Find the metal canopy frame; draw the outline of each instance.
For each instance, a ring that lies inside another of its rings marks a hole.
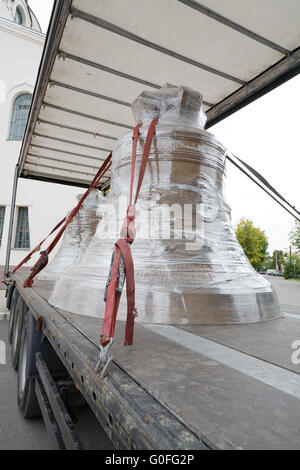
[[[92,149],[104,151],[109,153],[113,150],[90,145],[85,144],[72,141],[51,136],[38,133],[34,132],[33,135],[34,136],[40,137],[48,139],[53,140],[60,142],[67,143],[74,145],[78,145],[83,147]],[[89,157],[92,158],[94,157]]]
[[[55,55],[52,51],[56,48],[58,48],[65,25],[72,0],[55,0],[45,45],[38,73],[37,81],[35,87],[24,137],[21,148],[18,166],[18,177],[23,177],[27,178],[30,176],[22,174],[22,171],[19,164],[24,165],[25,159],[29,149],[33,135],[35,126],[38,121],[39,112],[43,102],[43,98],[47,89],[49,77],[55,60]],[[60,183],[61,179],[56,179],[51,180],[55,183]],[[40,181],[45,181],[43,176]],[[34,178],[38,180],[40,178]]]
[[[50,82],[50,86],[56,86],[68,89],[73,91],[91,96],[104,100],[122,105],[123,106],[131,107],[131,104],[128,102],[122,101],[115,98],[110,97],[93,92],[80,88],[69,85],[68,85],[54,80]]]
[[[64,60],[68,59],[85,65],[90,67],[95,68],[120,77],[131,81],[136,82],[155,89],[159,89],[161,86],[152,82],[147,81],[139,78],[108,67],[103,65],[83,58],[78,56],[73,55],[64,51],[60,50],[58,53],[58,57]],[[126,102],[122,102],[113,98],[101,95],[95,97],[127,106],[131,107],[131,104]],[[213,107],[214,105],[204,100],[203,104],[209,107]],[[97,95],[96,93],[92,93],[85,90],[84,93],[92,95]],[[79,89],[73,91],[79,91]],[[83,92],[81,89],[80,92]]]
[[[146,40],[128,31],[102,19],[91,15],[85,12],[79,10],[75,8],[71,8],[71,14],[75,17],[104,29],[141,44],[145,46],[153,49],[175,58],[181,61],[204,70],[210,73],[214,74],[242,85],[244,85],[246,82],[238,78],[228,74],[209,66],[194,60],[154,43],[154,42]]]
[[[62,155],[61,162],[67,165],[72,162],[63,158],[63,154],[75,156],[83,160],[72,163],[72,172],[75,164],[80,167],[87,166],[84,162],[89,158],[100,161],[93,155],[87,156],[83,149],[88,149],[111,152],[105,145],[93,145],[89,139],[103,139],[116,140],[121,129],[129,130],[134,127],[122,119],[110,118],[94,112],[87,113],[78,106],[74,106],[73,101],[84,99],[97,101],[97,109],[103,110],[104,102],[125,110],[130,108],[130,99],[121,99],[118,95],[114,96],[88,86],[73,83],[68,74],[61,74],[65,67],[73,67],[72,62],[91,71],[90,75],[104,74],[109,81],[109,74],[112,80],[124,80],[124,88],[130,83],[156,89],[164,83],[156,83],[144,76],[138,76],[119,67],[114,67],[100,56],[96,54],[94,60],[80,49],[77,54],[71,43],[66,48],[68,36],[70,41],[74,20],[79,22],[76,27],[80,28],[80,24],[86,23],[91,30],[89,34],[97,34],[95,30],[106,31],[114,37],[119,37],[144,49],[158,52],[167,58],[176,59],[179,67],[188,66],[208,73],[211,77],[215,76],[233,84],[235,89],[221,100],[204,100],[208,119],[207,129],[300,72],[300,47],[293,50],[267,37],[263,36],[210,7],[209,0],[203,0],[203,4],[194,0],[167,0],[174,10],[181,5],[201,16],[239,34],[243,37],[281,55],[281,59],[248,81],[233,72],[229,73],[204,61],[194,59],[187,54],[183,54],[174,48],[169,48],[155,40],[155,33],[148,39],[127,27],[108,20],[107,16],[91,14],[88,9],[100,10],[95,2],[95,9],[91,0],[85,3],[81,0],[56,0],[54,6],[26,130],[20,154],[18,176],[28,178],[33,177],[38,179],[38,172],[24,170],[27,155],[32,156],[31,147],[46,151],[54,151]],[[47,174],[40,174],[41,179],[65,184],[65,179],[54,173],[52,178]],[[40,142],[35,145],[34,138],[51,140],[56,148]],[[70,177],[70,185],[79,184],[85,186],[83,182]],[[53,156],[41,155],[33,155],[42,159],[54,160]],[[69,94],[63,104],[60,99],[62,92]],[[97,121],[107,127],[98,131],[96,127]],[[68,145],[78,147],[78,152],[68,149]],[[57,127],[57,135],[49,131]],[[81,125],[85,123],[96,122],[93,129],[93,124]],[[39,131],[38,126],[44,128]],[[60,142],[64,148],[58,146]]]
[[[232,94],[209,110],[208,115],[208,128],[216,124],[227,117],[241,109],[252,102],[266,94],[300,73],[300,47],[298,49],[257,77],[251,81],[246,85]]]
[[[133,129],[133,127],[128,125],[109,120],[95,116],[84,113],[74,110],[60,106],[46,102],[42,102],[43,107],[47,107],[55,109],[64,112],[72,114],[83,117],[89,119],[98,121],[103,123],[110,124],[127,129]]]
[[[71,130],[76,132],[88,134],[94,136],[95,134],[96,133],[87,130],[74,127],[60,124],[60,123],[48,121],[47,120],[39,119],[38,121],[39,123],[43,123],[51,126],[55,126],[60,128],[63,129]],[[99,133],[96,134],[99,136],[108,139],[116,141],[118,139],[115,137]],[[74,144],[74,142],[71,143]]]
[[[221,15],[209,8],[193,0],[177,0],[180,2],[219,22],[258,42],[279,52],[287,56],[291,51],[286,49],[279,45],[263,37],[252,31],[229,19]]]

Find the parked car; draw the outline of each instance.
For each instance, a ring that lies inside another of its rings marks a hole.
[[[276,270],[272,269],[268,269],[266,272],[267,275],[276,275]]]

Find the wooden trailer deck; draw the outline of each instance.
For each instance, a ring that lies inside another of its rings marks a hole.
[[[78,387],[117,448],[132,449],[197,449],[207,447],[215,449],[300,449],[300,365],[292,363],[292,343],[300,338],[300,317],[289,315],[266,323],[234,326],[178,327],[163,325],[136,325],[133,347],[123,347],[124,324],[118,321],[114,344],[110,352],[114,357],[103,380],[94,372],[99,356],[99,337],[102,320],[72,314],[54,309],[47,301],[52,285],[45,281],[36,281],[32,289],[22,287],[24,272],[12,276],[19,291],[35,317],[43,316],[43,331],[60,357]]]

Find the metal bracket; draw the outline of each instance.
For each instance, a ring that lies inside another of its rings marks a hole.
[[[64,52],[58,52],[58,60],[62,59],[65,63],[66,56]]]
[[[71,17],[71,21],[72,20],[77,17],[78,17],[78,16],[77,12],[76,12],[71,9],[70,8],[70,12],[69,12]]]
[[[102,379],[104,379],[109,365],[113,359],[113,356],[109,356],[108,354],[109,350],[113,343],[113,338],[111,338],[109,342],[106,346],[101,346],[100,344],[100,358],[96,366],[95,371],[97,374],[100,370],[100,366],[103,364],[104,366],[101,372],[100,377]]]
[[[125,268],[124,261],[122,255],[120,255],[119,269],[118,276],[118,284],[116,290],[116,294],[120,294],[122,293],[125,281]],[[113,251],[109,273],[108,278],[106,284],[104,296],[104,300],[106,303],[107,297],[108,287],[110,283],[111,279],[111,273],[114,260],[115,256],[115,251]]]
[[[36,325],[36,331],[42,331],[43,322],[44,320],[43,316],[39,315],[37,318]]]

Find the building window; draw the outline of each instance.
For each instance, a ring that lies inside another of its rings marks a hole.
[[[15,22],[18,24],[23,25],[23,17],[21,9],[18,6],[16,9],[15,18]]]
[[[30,107],[32,96],[31,94],[22,94],[17,97],[14,102],[9,135],[9,140],[22,140],[24,136],[28,115]]]
[[[29,224],[28,211],[28,207],[19,207],[18,210],[17,221],[17,225],[15,239],[15,246],[13,246],[17,249],[29,249],[30,247],[30,241]]]
[[[4,206],[0,207],[0,245],[1,247],[3,231],[5,216],[5,212],[6,208],[7,207]]]

